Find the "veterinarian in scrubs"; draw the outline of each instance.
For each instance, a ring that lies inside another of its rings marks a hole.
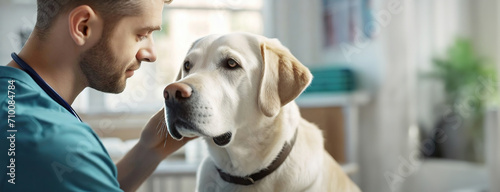
[[[10,192],[17,191],[89,191],[98,192],[135,191],[155,169],[160,162],[170,154],[185,144],[186,140],[180,142],[157,135],[157,126],[163,118],[163,110],[153,116],[145,127],[138,143],[115,165],[96,134],[88,125],[81,121],[71,105],[84,88],[89,87],[106,93],[119,93],[124,90],[127,78],[131,78],[142,62],[155,62],[156,55],[153,45],[152,32],[160,29],[165,0],[37,0],[38,10],[36,27],[24,47],[18,54],[13,53],[11,62],[6,66],[0,67],[0,120],[1,133],[0,144],[0,191]]]

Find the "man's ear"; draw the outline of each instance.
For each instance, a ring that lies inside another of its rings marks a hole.
[[[99,18],[93,9],[87,5],[83,5],[75,8],[69,13],[69,28],[70,34],[75,43],[79,46],[83,46],[86,44],[92,44],[97,42],[100,38],[102,34],[103,28],[103,23],[101,18]]]
[[[262,112],[268,117],[272,117],[278,114],[281,107],[289,103],[301,94],[310,83],[312,79],[312,75],[307,67],[306,67],[292,55],[290,51],[285,47],[276,39],[265,39],[260,45],[262,60],[262,73],[258,104]]]

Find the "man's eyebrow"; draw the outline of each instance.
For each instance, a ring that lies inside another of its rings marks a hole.
[[[142,30],[148,30],[150,32],[156,31],[160,31],[162,30],[161,26],[145,26],[147,27],[143,27]]]

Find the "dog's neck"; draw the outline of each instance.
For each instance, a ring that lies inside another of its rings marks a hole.
[[[247,125],[253,127],[240,127],[235,135],[231,144],[224,148],[216,146],[212,141],[208,140],[208,144],[211,157],[219,169],[229,174],[236,176],[246,176],[257,172],[268,167],[276,158],[283,148],[286,142],[290,142],[293,138],[299,123],[300,115],[296,104],[293,102],[282,108],[280,112],[276,117],[259,119],[255,121],[261,124]]]

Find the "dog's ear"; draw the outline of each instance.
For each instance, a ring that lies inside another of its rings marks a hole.
[[[261,110],[266,116],[271,117],[277,115],[279,112],[281,107],[289,103],[301,94],[310,83],[312,79],[312,75],[307,67],[306,67],[292,55],[290,51],[285,47],[276,39],[265,39],[260,44],[262,59],[262,73],[258,104]]]

